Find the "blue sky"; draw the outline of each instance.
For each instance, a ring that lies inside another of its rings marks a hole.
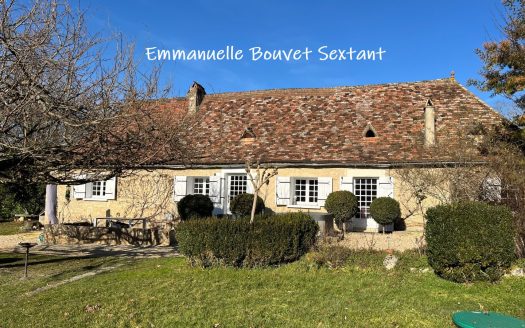
[[[88,11],[88,26],[93,32],[121,31],[128,40],[136,41],[137,57],[147,67],[145,47],[173,49],[222,49],[230,44],[247,52],[250,47],[259,46],[265,49],[303,49],[307,47],[314,51],[322,44],[332,48],[376,49],[381,46],[386,51],[382,61],[321,61],[311,57],[309,61],[271,62],[253,61],[248,57],[240,61],[164,61],[163,66],[163,78],[173,81],[173,96],[183,96],[194,79],[202,84],[209,93],[274,88],[323,87],[423,80],[447,77],[453,69],[458,81],[465,85],[468,78],[477,78],[482,64],[474,52],[486,40],[500,38],[495,22],[500,18],[503,10],[500,0],[389,1],[385,0],[369,1],[279,1],[275,0],[257,1],[207,1],[203,0],[179,1],[114,0],[110,1],[80,0],[80,5]],[[496,105],[499,100],[470,86],[469,88],[489,104]]]

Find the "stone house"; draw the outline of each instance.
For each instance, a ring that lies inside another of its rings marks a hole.
[[[423,215],[410,210],[417,205],[400,172],[407,167],[423,170],[437,170],[455,161],[454,157],[438,151],[450,148],[466,140],[475,145],[474,127],[490,128],[502,123],[502,117],[456,81],[453,76],[448,78],[417,82],[311,89],[281,89],[213,94],[207,95],[203,87],[194,82],[186,98],[164,100],[160,108],[173,114],[173,119],[192,118],[191,132],[181,141],[191,148],[191,162],[175,162],[148,168],[131,177],[122,177],[76,186],[58,186],[58,214],[61,221],[91,220],[97,217],[113,216],[171,218],[175,216],[176,202],[187,194],[196,193],[209,195],[215,206],[214,215],[229,214],[229,203],[233,196],[252,190],[243,165],[247,159],[264,163],[278,168],[278,173],[261,192],[268,209],[275,212],[304,211],[314,215],[325,212],[324,205],[327,195],[336,190],[351,190],[359,199],[360,215],[351,222],[355,230],[373,230],[378,228],[369,213],[370,202],[377,197],[393,197],[400,202],[408,230],[422,230]],[[421,202],[423,207],[433,205],[439,201],[430,197]],[[143,182],[152,179],[151,185]]]

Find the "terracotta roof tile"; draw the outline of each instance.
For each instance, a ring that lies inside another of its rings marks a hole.
[[[203,164],[226,164],[243,163],[248,158],[260,158],[265,162],[288,163],[386,164],[400,162],[420,162],[441,160],[446,161],[446,157],[436,158],[424,145],[424,108],[429,98],[433,102],[436,120],[436,147],[452,144],[475,123],[490,127],[502,122],[501,116],[454,80],[449,78],[428,81],[313,89],[278,89],[206,95],[196,114],[186,114],[186,120],[190,116],[193,121],[191,131],[185,138],[185,142],[191,146],[194,155],[192,162]],[[187,101],[180,99],[166,100],[163,106],[176,111],[178,116],[187,111]],[[241,137],[247,128],[251,128],[256,137],[248,143],[241,141]],[[369,123],[377,134],[376,138],[364,138],[364,131]]]

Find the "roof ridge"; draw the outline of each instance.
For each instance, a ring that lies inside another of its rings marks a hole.
[[[408,85],[424,83],[435,82],[451,82],[451,78],[447,77],[446,78],[442,78],[426,80],[398,82],[377,83],[367,84],[351,85],[347,85],[328,87],[295,88],[281,88],[259,89],[255,90],[235,91],[231,91],[215,93],[208,93],[205,97],[217,97],[233,95],[238,94],[255,94],[271,92],[280,91],[330,91],[340,89],[349,89],[366,87],[383,86],[404,85]]]

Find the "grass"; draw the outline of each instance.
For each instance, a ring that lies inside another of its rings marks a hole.
[[[466,285],[452,283],[441,279],[430,273],[410,272],[411,267],[425,267],[425,259],[410,253],[402,254],[397,268],[388,272],[381,265],[384,253],[363,253],[351,260],[349,265],[340,270],[316,269],[306,259],[277,268],[257,269],[240,269],[224,268],[202,269],[189,267],[184,258],[142,259],[131,260],[113,258],[73,259],[33,257],[29,270],[31,278],[27,280],[20,279],[23,271],[22,255],[0,254],[0,309],[0,327],[212,327],[217,324],[221,327],[451,327],[451,313],[460,310],[479,310],[481,304],[486,310],[502,312],[525,319],[525,280],[517,278],[506,278],[497,284],[481,283]],[[93,269],[117,263],[125,263],[117,269],[60,286],[32,296],[24,295],[28,291]]]
[[[15,221],[0,221],[0,235],[11,235],[20,233],[24,232],[19,229],[25,224],[23,222]]]

